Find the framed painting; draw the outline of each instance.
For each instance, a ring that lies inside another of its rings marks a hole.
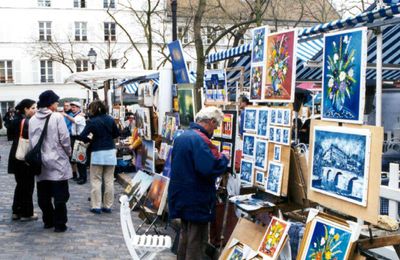
[[[270,126],[268,129],[269,129],[269,140],[272,142],[276,141],[275,140],[275,127]]]
[[[142,138],[146,140],[151,140],[152,135],[151,120],[151,109],[146,107],[141,107],[136,110],[135,115],[136,121],[136,125]]]
[[[168,187],[169,183],[169,178],[166,177],[158,174],[155,174],[153,180],[153,181],[147,194],[147,196],[144,202],[144,206],[149,209],[156,213],[158,215],[162,215],[164,209],[166,204]]]
[[[211,143],[215,146],[217,147],[219,153],[220,151],[221,153],[221,141],[217,140],[211,140]]]
[[[263,186],[264,185],[264,181],[265,175],[263,171],[260,171],[256,170],[255,173],[255,180],[256,184]]]
[[[282,128],[282,138],[281,143],[285,145],[290,145],[290,139],[291,129],[289,128]]]
[[[323,72],[322,87],[322,104],[321,119],[326,120],[362,124],[365,100],[365,85],[367,58],[367,28],[363,27],[334,33],[324,34]]]
[[[261,26],[263,27],[258,27],[253,29],[252,34],[252,51],[251,62],[254,63],[263,63],[265,60],[266,37],[266,36],[269,32],[269,30],[267,26]]]
[[[279,254],[283,246],[286,241],[288,231],[290,227],[290,223],[287,222],[275,217],[273,217],[270,222],[266,231],[259,247],[258,248],[258,252],[262,255],[264,259],[278,259]]]
[[[194,121],[194,118],[197,111],[196,100],[196,94],[194,90],[194,85],[192,84],[179,84],[177,89],[178,99],[179,113],[179,117],[180,125],[183,127],[188,127],[190,123]]]
[[[269,119],[270,110],[266,107],[260,107],[258,110],[257,114],[256,123],[257,134],[258,136],[267,138],[268,134],[267,129],[268,129]]]
[[[255,108],[245,108],[245,113],[244,117],[243,130],[246,131],[256,132],[256,125],[257,109]]]
[[[272,124],[276,124],[277,122],[277,109],[273,108],[270,110],[271,116],[270,123]]]
[[[253,161],[246,159],[243,158],[241,161],[240,176],[241,182],[245,184],[253,185],[253,168],[254,164]]]
[[[274,151],[273,160],[279,162],[281,161],[281,146],[279,145],[274,145]]]
[[[153,176],[148,174],[147,173],[140,170],[138,170],[134,177],[132,179],[130,183],[131,188],[132,187],[131,191],[130,196],[134,197],[135,201],[138,202],[143,196],[150,186],[153,180]]]
[[[243,248],[241,246],[237,245],[232,248],[230,253],[229,254],[226,259],[229,260],[242,260],[243,258]]]
[[[243,156],[245,156],[249,157],[254,158],[254,152],[255,142],[256,136],[252,134],[250,134],[244,133],[243,136]]]
[[[276,124],[281,125],[283,124],[283,109],[277,109],[276,122]]]
[[[283,164],[271,161],[268,164],[268,170],[267,177],[265,181],[265,191],[269,193],[273,194],[277,196],[280,196],[281,188],[282,184],[283,170]]]
[[[154,141],[142,140],[142,144],[140,150],[141,157],[142,163],[142,169],[150,173],[154,173],[155,169],[154,169],[155,164],[154,163],[155,159],[154,157],[155,147],[155,143]]]
[[[291,110],[289,109],[283,109],[283,125],[286,126],[290,126],[291,124]]]
[[[324,126],[314,126],[312,133],[312,157],[310,170],[311,172],[309,180],[310,189],[333,197],[360,205],[365,207],[367,204],[367,197],[368,183],[371,134],[370,130],[346,127]]]
[[[255,160],[254,167],[257,169],[262,170],[266,170],[267,166],[268,150],[268,143],[266,140],[260,139],[256,139],[255,144]]]
[[[172,154],[172,145],[171,147],[167,153],[165,162],[162,173],[163,176],[170,178],[171,174],[172,166],[171,168]]]
[[[169,43],[168,46],[172,63],[173,70],[175,77],[177,83],[188,83],[190,82],[188,70],[183,51],[182,45],[180,41],[181,40],[177,40]]]
[[[299,253],[298,259],[304,260],[309,259],[349,259],[352,244],[351,241],[352,231],[348,226],[332,220],[317,215],[311,221],[307,223],[306,231],[303,238]]]
[[[274,142],[278,143],[282,143],[282,128],[280,127],[275,127]]]
[[[297,30],[286,31],[270,34],[267,37],[266,66],[265,82],[263,92],[263,100],[267,102],[293,102],[294,100],[295,80],[296,76]]]
[[[250,83],[250,101],[255,102],[260,101],[262,98],[262,90],[264,74],[264,67],[262,66],[252,66],[251,70]]]
[[[223,102],[227,101],[227,90],[226,75],[225,70],[206,70],[205,72],[204,79],[205,90],[206,103],[207,101],[216,102]]]
[[[219,127],[215,129],[213,133],[213,137],[222,137],[222,121],[221,124],[218,126]]]
[[[232,157],[232,150],[233,144],[229,142],[222,142],[222,149],[221,153],[225,154],[231,159],[229,159],[228,168],[231,167],[231,163],[233,158]]]
[[[169,142],[173,140],[174,134],[177,129],[178,129],[179,125],[179,114],[176,112],[166,112],[165,115],[163,125],[163,129],[162,127],[161,134],[162,138],[163,138]]]
[[[224,115],[222,123],[222,138],[231,139],[232,139],[234,124],[234,114],[228,113],[224,113]]]

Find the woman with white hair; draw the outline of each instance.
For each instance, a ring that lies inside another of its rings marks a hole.
[[[223,114],[221,110],[215,107],[206,107],[199,112],[195,118],[195,122],[190,123],[189,129],[175,139],[172,153],[171,170],[171,175],[168,193],[168,201],[169,215],[171,219],[181,218],[181,231],[178,250],[178,259],[203,259],[205,255],[205,246],[208,241],[208,223],[214,219],[215,215],[216,193],[215,182],[216,178],[226,172],[229,159],[218,151],[217,147],[212,144],[210,140],[214,131],[221,123],[223,119]]]

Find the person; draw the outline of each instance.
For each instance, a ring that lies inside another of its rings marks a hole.
[[[117,162],[115,144],[114,139],[119,136],[119,130],[113,118],[106,114],[107,110],[105,104],[98,100],[92,102],[89,106],[90,119],[79,137],[80,140],[91,143],[90,181],[91,185],[91,207],[90,211],[95,214],[100,214],[102,211],[106,213],[111,213],[114,197],[114,170]],[[104,179],[104,193],[102,199],[102,183]]]
[[[4,124],[4,125],[7,129],[7,139],[8,141],[12,141],[13,139],[13,135],[12,131],[9,131],[9,127],[11,123],[14,118],[15,113],[15,109],[11,107],[10,107],[6,113],[3,118]]]
[[[244,122],[245,108],[245,107],[250,104],[250,102],[248,98],[244,95],[241,95],[239,99],[240,118],[239,131],[240,136],[243,136],[244,129],[243,131]]]
[[[72,178],[72,171],[69,159],[71,152],[70,138],[64,118],[61,113],[56,112],[58,106],[59,96],[51,90],[47,90],[39,95],[38,112],[29,120],[29,132],[30,148],[34,147],[38,142],[45,125],[45,121],[49,118],[46,135],[41,146],[42,156],[42,164],[41,173],[36,177],[37,183],[37,188],[38,204],[43,213],[42,218],[46,229],[54,227],[54,232],[65,232],[67,229],[67,203],[70,195],[68,183],[68,179]]]
[[[64,112],[63,114],[66,119],[71,122],[71,129],[70,133],[71,143],[71,148],[73,149],[76,140],[85,127],[86,123],[86,120],[81,110],[81,106],[80,102],[76,101],[74,101],[70,103],[70,107],[72,114],[72,116],[71,116]],[[74,163],[72,164],[76,164],[79,175],[79,179],[77,176],[76,172],[73,172],[73,179],[78,181],[76,182],[81,185],[86,183],[87,181],[87,169],[86,164],[82,163]]]
[[[69,116],[71,116],[72,117],[74,113],[71,110],[71,105],[69,101],[64,101],[63,108],[63,112]],[[67,117],[63,118],[65,119],[66,124],[69,131],[69,133],[71,133],[72,121],[70,121]]]
[[[188,130],[185,131],[175,139],[172,152],[171,171],[171,175],[168,193],[168,203],[169,215],[171,219],[179,218],[181,221],[181,228],[178,249],[177,259],[204,259],[208,236],[208,223],[214,219],[215,215],[216,193],[215,182],[218,177],[226,172],[229,159],[227,155],[219,153],[217,147],[212,144],[210,140],[214,131],[221,123],[223,119],[223,114],[221,110],[215,107],[206,107],[199,111],[195,118],[195,122],[191,122]]]
[[[34,182],[35,178],[29,166],[23,161],[16,159],[16,153],[20,136],[25,139],[28,139],[28,133],[29,119],[36,113],[36,101],[29,99],[24,99],[15,107],[16,111],[14,119],[8,124],[8,128],[12,136],[12,143],[9,155],[8,166],[8,174],[14,174],[16,185],[14,192],[12,211],[12,220],[30,221],[39,219],[34,212],[33,200]]]

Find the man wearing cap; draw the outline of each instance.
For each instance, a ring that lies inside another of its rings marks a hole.
[[[86,124],[86,121],[81,111],[81,106],[80,102],[76,101],[70,102],[71,112],[74,114],[71,116],[65,113],[63,113],[64,117],[72,123],[71,130],[71,146],[73,150],[74,144],[76,139],[84,129]],[[87,169],[86,164],[76,163],[78,170],[79,173],[78,184],[85,184],[87,181]]]
[[[59,98],[52,90],[48,90],[40,94],[38,104],[37,102],[38,110],[34,116],[29,120],[29,132],[30,148],[34,147],[38,142],[44,127],[47,118],[49,118],[46,135],[41,146],[42,156],[42,164],[41,173],[36,178],[37,184],[38,204],[43,213],[42,218],[46,229],[54,227],[54,232],[65,232],[67,229],[67,208],[66,204],[70,196],[68,184],[68,179],[72,178],[72,170],[69,161],[71,150],[69,133],[63,117],[57,110]]]

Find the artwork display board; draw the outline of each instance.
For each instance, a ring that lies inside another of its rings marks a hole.
[[[191,122],[195,121],[194,120],[195,115],[199,109],[197,103],[197,92],[195,89],[193,84],[179,84],[177,87],[178,102],[179,110],[179,118],[180,124],[182,128],[187,128]]]
[[[169,178],[166,177],[158,174],[155,174],[153,180],[153,181],[147,194],[147,196],[144,202],[144,206],[151,211],[158,215],[162,215],[162,213],[165,207],[167,198],[167,194],[169,182]]]
[[[322,87],[322,109],[321,118],[324,120],[362,124],[363,120],[365,101],[365,84],[367,61],[367,27],[360,28],[331,33],[324,34],[323,72]]]
[[[205,103],[220,102],[227,102],[227,89],[226,74],[225,70],[206,70],[205,73],[204,77],[205,95]]]
[[[310,164],[308,176],[307,194],[309,199],[329,208],[337,210],[348,215],[362,219],[376,225],[377,222],[379,207],[380,174],[381,170],[381,151],[372,147],[382,147],[383,139],[383,128],[374,126],[360,126],[352,124],[344,124],[339,128],[338,123],[314,120],[311,122],[310,135],[310,147],[309,160]]]

